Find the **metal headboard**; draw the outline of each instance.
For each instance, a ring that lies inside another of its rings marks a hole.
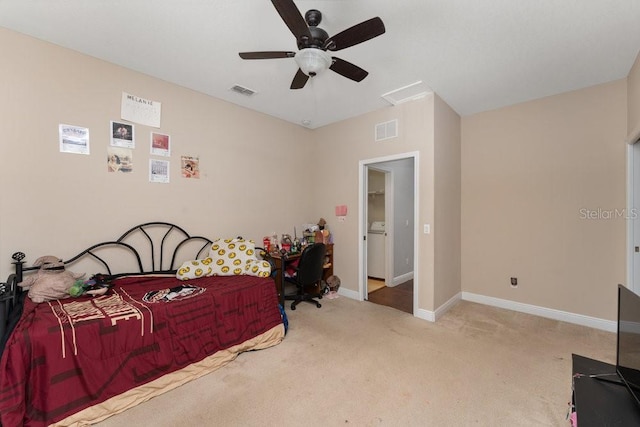
[[[207,254],[206,250],[213,240],[199,236],[192,236],[182,228],[172,223],[156,221],[138,225],[124,232],[118,239],[95,244],[63,262],[68,266],[87,258],[95,260],[109,276],[119,276],[132,274],[175,273],[179,263],[194,259],[200,259]],[[17,252],[12,255],[15,272],[9,276],[6,282],[0,283],[0,339],[4,334],[9,313],[14,308],[22,289],[16,285],[23,280],[23,274],[38,270],[39,267],[32,266],[26,267],[24,262],[25,254]],[[124,258],[130,257],[135,265],[135,271],[115,271],[112,260],[107,259],[105,255],[114,253],[111,248],[118,252],[115,259],[120,261]],[[178,255],[183,255],[179,260]]]
[[[91,257],[100,263],[104,268],[107,274],[114,275],[156,273],[173,273],[177,269],[178,255],[181,249],[185,248],[187,244],[194,242],[201,242],[200,246],[190,253],[192,257],[186,257],[182,261],[200,258],[212,240],[202,236],[192,236],[179,226],[166,222],[148,222],[131,228],[122,234],[117,240],[102,242],[91,246],[65,261],[65,266],[69,266],[86,257]],[[99,254],[99,250],[107,247],[124,249],[124,253],[134,258],[137,266],[137,271],[114,271],[109,261]],[[24,273],[38,269],[40,267],[25,267],[21,259],[15,261],[17,281],[22,282]],[[130,242],[136,238],[142,238],[137,242]]]

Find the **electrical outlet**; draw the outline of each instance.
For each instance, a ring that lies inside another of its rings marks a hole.
[[[517,287],[518,285],[518,281],[517,277],[512,277],[511,276],[510,281],[512,287]]]

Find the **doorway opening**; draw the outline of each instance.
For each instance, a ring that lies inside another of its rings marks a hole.
[[[359,295],[360,299],[389,306],[412,314],[417,311],[417,294],[418,284],[416,263],[417,255],[417,237],[418,152],[360,161],[360,212],[359,227],[361,238],[361,244],[359,249],[360,271]]]

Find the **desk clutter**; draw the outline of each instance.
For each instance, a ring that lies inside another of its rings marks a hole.
[[[324,294],[330,299],[337,298],[340,279],[333,274],[333,263],[334,251],[333,238],[328,228],[325,220],[321,218],[317,224],[304,224],[302,237],[298,238],[295,227],[293,239],[290,234],[283,234],[280,238],[275,234],[263,238],[263,246],[273,266],[274,276],[280,304],[284,305],[284,299],[294,299],[293,310],[300,300],[308,300],[320,308],[320,304],[316,301],[311,301],[312,297],[321,299]],[[302,267],[300,265],[304,256],[305,249],[312,249],[318,243],[322,243],[323,248],[320,260],[318,276],[308,283],[297,283],[297,291],[294,295],[285,291],[285,282],[296,282]]]
[[[277,254],[284,255],[301,253],[304,247],[317,242],[327,244],[333,243],[333,237],[330,232],[324,219],[321,217],[317,224],[304,224],[303,229],[302,238],[298,238],[295,226],[293,239],[290,234],[282,234],[280,240],[275,233],[270,236],[263,237],[263,246],[266,251],[271,254]]]

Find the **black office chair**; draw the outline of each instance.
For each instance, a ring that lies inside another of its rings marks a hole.
[[[324,243],[315,243],[306,247],[299,258],[299,262],[292,277],[285,277],[285,282],[294,283],[297,291],[290,295],[285,294],[285,300],[292,300],[291,309],[295,310],[298,303],[304,301],[315,304],[317,308],[322,307],[320,303],[313,298],[321,299],[322,295],[321,282],[323,274],[323,266],[325,261],[326,247]]]

